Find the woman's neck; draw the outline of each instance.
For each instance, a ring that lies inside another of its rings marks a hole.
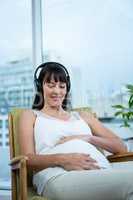
[[[65,120],[69,120],[71,116],[70,113],[66,112],[62,107],[57,109],[56,107],[56,109],[52,107],[47,106],[49,107],[46,106],[46,104],[41,111],[45,113],[46,114],[59,119]]]
[[[44,112],[47,114],[58,115],[60,115],[65,112],[62,107],[56,107],[44,106],[42,110]]]

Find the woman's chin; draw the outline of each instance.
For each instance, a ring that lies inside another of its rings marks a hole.
[[[63,105],[59,103],[52,103],[51,106],[53,108],[57,108],[57,109],[61,107]]]

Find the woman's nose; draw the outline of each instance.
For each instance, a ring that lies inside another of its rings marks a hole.
[[[60,89],[59,86],[55,86],[53,92],[58,93],[60,93]]]

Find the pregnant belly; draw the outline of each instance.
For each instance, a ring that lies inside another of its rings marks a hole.
[[[71,140],[66,142],[62,144],[60,144],[49,149],[48,148],[46,152],[45,148],[41,153],[42,154],[49,154],[66,153],[82,153],[89,154],[92,158],[96,160],[98,164],[101,168],[110,168],[111,166],[110,164],[104,155],[99,151],[97,149],[94,145],[92,145],[89,143],[79,139],[73,139],[75,140]]]

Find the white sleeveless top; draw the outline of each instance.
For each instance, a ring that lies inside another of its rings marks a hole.
[[[64,136],[79,135],[83,135],[85,134],[92,135],[91,130],[88,125],[80,116],[77,112],[71,112],[71,117],[67,121],[55,118],[46,114],[41,111],[37,111],[33,110],[34,114],[36,115],[36,119],[34,128],[34,132],[35,146],[36,154],[47,154],[68,153],[84,153],[88,154],[97,161],[99,166],[102,168],[110,168],[110,165],[108,161],[103,154],[100,151],[99,152],[95,146],[87,142],[80,139],[74,139],[69,141],[62,144],[56,145],[56,144],[60,139],[60,138]],[[60,167],[49,167],[49,168],[42,170],[34,175],[33,178],[33,183],[34,185],[37,189],[39,194],[41,194],[44,189],[46,184],[48,180],[54,177],[63,173],[69,173],[69,172]]]

